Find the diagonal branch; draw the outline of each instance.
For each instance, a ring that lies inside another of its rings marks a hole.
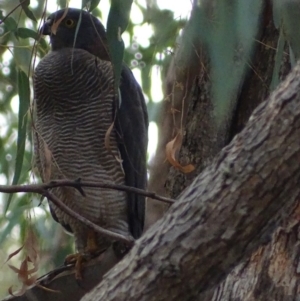
[[[134,301],[161,300],[198,300],[200,293],[219,284],[232,269],[261,245],[266,243],[277,228],[299,203],[300,195],[300,142],[300,63],[290,75],[270,97],[255,110],[244,130],[234,138],[230,144],[223,149],[211,166],[207,167],[181,195],[163,219],[159,221],[140,238],[125,258],[110,271],[99,285],[81,300],[85,301],[94,301],[99,300],[114,301],[129,300]]]
[[[90,228],[108,238],[122,242],[126,243],[127,245],[132,246],[134,242],[133,240],[120,234],[107,230],[95,224],[84,217],[77,213],[67,206],[53,194],[47,190],[44,190],[43,195],[53,202],[57,207],[65,213],[74,218],[78,220]]]

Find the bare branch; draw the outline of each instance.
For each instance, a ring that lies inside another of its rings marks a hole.
[[[77,213],[67,206],[53,194],[47,190],[52,188],[66,186],[73,187],[79,190],[79,191],[83,196],[84,194],[82,187],[91,187],[112,189],[134,193],[142,195],[156,199],[165,202],[173,204],[174,200],[159,196],[152,192],[148,192],[141,189],[136,188],[123,185],[119,185],[112,183],[84,182],[79,179],[73,181],[65,179],[66,180],[54,180],[48,183],[39,184],[21,185],[0,185],[0,192],[5,193],[27,192],[28,193],[37,193],[46,197],[56,205],[61,210],[70,216],[78,220],[90,228],[99,233],[111,239],[126,243],[127,245],[132,246],[134,242],[132,239],[105,229],[93,223],[84,217]]]
[[[107,230],[93,223],[84,217],[74,211],[67,206],[53,194],[47,190],[44,190],[44,191],[43,195],[53,202],[57,207],[65,213],[74,218],[85,224],[87,226],[97,232],[111,239],[114,239],[127,244],[128,245],[132,246],[134,242],[133,240],[120,234]]]
[[[26,1],[27,0],[24,0],[21,2],[13,9],[1,20],[0,21],[0,25],[5,22],[6,19],[17,9],[23,5]]]
[[[52,188],[66,186],[73,187],[77,189],[82,193],[82,187],[91,187],[112,189],[122,191],[129,192],[141,195],[167,203],[172,204],[174,203],[174,200],[172,199],[160,196],[153,192],[149,192],[141,189],[124,185],[120,185],[112,183],[104,182],[95,182],[89,181],[71,180],[66,179],[64,180],[54,180],[48,183],[39,184],[19,185],[0,185],[0,192],[5,193],[29,192],[34,193],[44,194],[44,191]]]
[[[37,193],[41,195],[46,197],[52,202],[61,210],[65,213],[74,218],[78,220],[90,228],[99,233],[113,240],[116,240],[124,243],[130,246],[134,245],[134,241],[130,238],[114,232],[105,229],[95,224],[84,217],[77,213],[67,206],[53,194],[47,190],[58,186],[67,186],[60,183],[58,185],[49,183],[50,184],[44,184],[22,185],[0,185],[0,192],[6,193],[25,192]],[[80,183],[77,180],[77,184],[69,185],[74,187]],[[72,183],[70,180],[70,184]]]

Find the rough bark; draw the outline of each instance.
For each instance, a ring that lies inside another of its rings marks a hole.
[[[253,52],[245,79],[241,84],[241,89],[239,95],[236,95],[237,101],[237,106],[235,112],[232,112],[233,118],[227,134],[223,133],[221,137],[229,137],[229,139],[220,139],[217,129],[214,125],[217,121],[212,117],[213,109],[208,76],[203,76],[203,70],[199,68],[199,77],[193,88],[194,94],[187,110],[187,121],[185,125],[185,133],[181,149],[179,155],[179,162],[184,165],[191,162],[196,168],[195,172],[188,174],[184,174],[173,167],[170,170],[166,184],[168,193],[171,197],[176,198],[207,165],[211,163],[213,159],[216,155],[236,134],[242,130],[254,109],[268,97],[274,67],[274,63],[279,33],[273,23],[272,7],[270,2],[266,0],[259,30],[256,39],[255,48]],[[287,75],[290,70],[289,56],[286,55],[282,64],[281,73],[281,80]],[[206,73],[210,72],[208,64],[201,64],[205,65]]]
[[[299,263],[298,259],[299,249],[297,238],[299,229],[299,207],[287,218],[289,222],[287,226],[279,229],[267,246],[261,248],[252,255],[250,259],[236,267],[218,287],[210,290],[198,299],[202,301],[231,300],[294,300],[299,293],[298,269]],[[239,99],[237,109],[232,123],[230,137],[238,133],[244,126],[254,108],[265,99],[269,93],[274,65],[277,46],[279,38],[279,32],[273,24],[272,6],[267,0],[265,8],[260,34],[257,40],[257,46],[252,61],[248,64],[252,67],[245,81]],[[205,136],[199,136],[197,129],[202,126],[201,119],[196,117],[201,110],[201,99],[196,97],[188,109],[188,115],[186,127],[186,133],[180,155],[180,163],[189,158],[197,167],[200,172],[205,165],[200,163],[204,161],[207,165],[211,157],[211,152],[203,151],[203,144],[208,145],[210,144],[200,142],[205,141]],[[173,183],[173,195],[176,195],[193,180],[194,175],[183,175],[172,169],[169,178]],[[289,51],[288,45],[285,45],[285,49],[279,77],[282,81],[290,70]],[[196,120],[196,124],[190,120]],[[175,174],[176,178],[171,178]]]
[[[90,293],[85,296],[82,300],[192,300],[196,300],[200,293],[216,286],[237,265],[247,258],[260,246],[270,241],[271,235],[282,221],[299,205],[300,189],[298,184],[300,179],[300,168],[298,163],[300,159],[300,64],[270,97],[256,109],[243,131],[234,138],[230,144],[221,151],[212,164],[206,168],[182,194],[163,219],[158,222],[139,240],[129,254],[106,275],[101,283]]]
[[[284,228],[280,227],[274,234],[271,242],[266,246],[262,246],[252,254],[250,258],[236,267],[218,287],[210,290],[199,297],[200,301],[236,301],[241,300],[246,301],[259,300],[263,301],[267,300],[286,301],[291,301],[298,300],[300,292],[299,267],[299,256],[300,252],[299,235],[299,219],[300,207],[298,206],[294,213],[286,219],[287,223]]]
[[[298,269],[299,264],[298,259],[299,249],[297,240],[299,224],[299,207],[289,218],[289,225],[279,230],[266,247],[262,247],[252,255],[250,259],[236,267],[218,287],[210,290],[198,299],[202,301],[233,300],[294,300],[299,292]],[[252,61],[248,63],[251,69],[243,85],[230,132],[230,139],[243,128],[254,108],[265,99],[269,93],[274,65],[279,33],[273,23],[272,7],[269,1],[266,2],[260,33],[257,39],[257,46]],[[189,105],[185,136],[180,154],[180,163],[188,162],[186,158],[196,165],[197,171],[201,171],[211,160],[214,152],[212,146],[207,142],[203,133],[199,136],[199,128],[208,126],[201,122],[201,118],[196,117],[201,115],[202,99],[196,96]],[[181,174],[172,168],[169,177],[168,185],[173,184],[168,190],[172,190],[172,195],[175,196],[194,179],[194,174],[188,175]],[[285,45],[285,49],[279,77],[282,81],[290,70],[289,51],[288,45]],[[200,82],[195,89],[197,93],[201,93]]]

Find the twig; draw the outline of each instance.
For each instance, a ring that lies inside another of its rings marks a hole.
[[[24,192],[37,193],[46,197],[52,202],[61,210],[70,216],[78,220],[90,228],[99,233],[104,235],[109,238],[123,242],[128,245],[132,245],[134,241],[129,238],[111,231],[105,229],[93,223],[84,217],[77,213],[67,206],[52,193],[48,190],[52,188],[65,186],[73,187],[79,191],[83,195],[85,195],[82,187],[91,187],[112,189],[134,193],[149,197],[165,202],[173,204],[174,200],[159,196],[152,192],[148,192],[141,189],[136,188],[123,185],[119,185],[111,183],[85,182],[80,181],[80,179],[78,179],[74,181],[68,180],[55,180],[48,183],[39,184],[19,185],[0,185],[0,192],[5,193],[11,193]]]
[[[30,192],[35,193],[44,194],[44,191],[56,187],[60,187],[64,186],[73,187],[77,189],[82,193],[81,187],[90,187],[103,188],[117,190],[134,193],[155,199],[166,203],[173,204],[175,201],[172,199],[164,197],[158,195],[153,192],[149,192],[144,190],[133,187],[111,183],[105,182],[98,182],[74,180],[55,180],[48,183],[39,184],[19,185],[0,185],[0,192],[5,193]]]
[[[6,19],[18,8],[23,5],[26,1],[27,0],[24,0],[21,2],[15,7],[1,20],[0,21],[0,25],[5,22]]]
[[[74,211],[67,206],[53,194],[47,190],[44,190],[44,191],[43,195],[56,205],[59,209],[63,211],[70,216],[80,221],[95,231],[99,233],[104,235],[109,238],[124,242],[128,245],[133,245],[133,241],[128,238],[124,236],[111,231],[105,229],[99,226],[98,226]]]

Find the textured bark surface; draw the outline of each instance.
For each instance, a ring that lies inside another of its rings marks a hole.
[[[213,112],[213,107],[210,96],[210,86],[208,70],[208,65],[203,62],[202,66],[199,70],[199,76],[193,88],[193,94],[188,106],[187,121],[184,132],[184,137],[181,149],[180,150],[179,161],[183,166],[191,163],[196,167],[195,171],[191,173],[185,174],[171,166],[168,176],[168,180],[166,186],[168,193],[171,197],[176,198],[192,181],[212,160],[221,149],[217,142],[217,133],[214,125],[214,121],[212,116]]]
[[[283,228],[279,228],[273,236],[272,240],[267,246],[263,246],[253,253],[249,259],[237,266],[219,286],[208,291],[198,298],[202,301],[236,301],[241,300],[245,301],[258,300],[264,301],[266,300],[287,301],[298,300],[300,292],[299,265],[300,244],[299,243],[299,232],[300,208],[299,205],[292,215],[288,217],[288,224]]]
[[[272,234],[283,220],[299,205],[300,189],[298,184],[300,179],[300,145],[299,141],[300,131],[300,64],[294,71],[272,95],[269,99],[257,108],[244,129],[228,146],[224,148],[211,165],[207,167],[181,195],[179,199],[170,209],[165,218],[154,225],[137,243],[130,253],[106,275],[101,283],[81,300],[196,300],[200,293],[219,284],[233,268],[247,258],[260,246],[269,242]]]

